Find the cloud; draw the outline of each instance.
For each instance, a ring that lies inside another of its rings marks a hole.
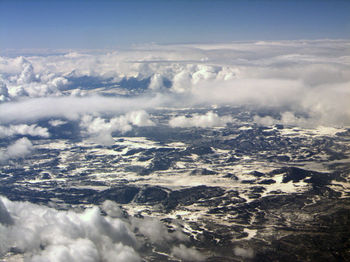
[[[2,201],[0,199],[0,224],[6,225],[7,226],[13,224],[13,220],[10,215]],[[0,249],[1,251],[1,247]]]
[[[143,110],[139,110],[137,111],[133,111],[126,114],[126,119],[132,124],[136,126],[154,126],[155,124],[150,118],[149,114]]]
[[[167,98],[160,95],[158,96],[128,98],[106,97],[99,96],[77,97],[49,97],[26,99],[15,102],[11,102],[0,104],[0,110],[2,113],[0,116],[0,122],[6,123],[14,121],[33,121],[45,118],[54,118],[77,119],[81,116],[87,114],[93,114],[104,113],[108,114],[123,113],[140,110],[162,105],[167,102]]]
[[[189,240],[180,230],[176,230],[171,233],[170,234],[168,229],[159,219],[151,217],[145,217],[141,218],[133,217],[129,219],[131,227],[134,232],[140,233],[150,240],[152,243],[156,243],[162,245],[163,245],[167,242],[172,243],[170,242],[177,241],[183,241],[185,242]],[[111,217],[116,218],[125,218],[126,216],[125,212],[114,202],[106,199],[102,205],[102,209]]]
[[[266,126],[271,126],[276,124],[280,124],[292,126],[303,126],[301,127],[313,126],[312,120],[307,119],[303,117],[298,117],[292,112],[287,111],[280,114],[280,118],[276,119],[270,116],[266,116],[262,117],[258,116],[254,116],[253,121],[258,124]]]
[[[276,124],[279,124],[280,122],[281,121],[270,116],[267,116],[261,117],[257,115],[255,115],[253,119],[253,121],[259,125],[266,126],[272,126]]]
[[[83,261],[94,262],[99,260],[99,255],[97,250],[93,242],[87,239],[78,239],[71,243],[64,245],[52,245],[47,247],[44,251],[39,254],[33,256],[31,259],[32,262],[57,261]]]
[[[83,211],[79,212],[71,210],[64,211],[26,202],[11,201],[4,197],[0,196],[0,256],[21,255],[25,261],[39,262],[44,261],[53,261],[62,262],[79,261],[135,262],[142,261],[138,251],[150,242],[159,244],[165,247],[170,246],[173,255],[179,258],[192,261],[201,261],[204,256],[192,248],[188,248],[181,244],[177,247],[171,248],[172,244],[189,239],[180,231],[169,233],[168,229],[160,220],[150,217],[138,218],[129,216],[114,202],[108,200],[103,203],[101,208],[94,206],[87,208]],[[101,210],[105,212],[103,216]]]
[[[1,77],[0,80],[0,102],[4,102],[9,100],[9,95],[7,87],[5,83],[1,81]]]
[[[18,78],[17,79],[17,84],[25,84],[33,82],[36,80],[36,75],[35,77],[34,70],[32,64],[27,61],[23,60],[25,61],[23,64],[23,69]]]
[[[247,249],[239,247],[235,247],[234,250],[234,254],[237,256],[245,258],[253,258],[254,256],[254,251],[250,248]]]
[[[109,120],[103,119],[99,117],[94,118],[94,117],[90,115],[86,115],[82,117],[80,126],[85,130],[85,132],[93,141],[103,145],[110,145],[114,143],[112,136],[112,132],[118,131],[124,133],[128,131],[132,130],[132,126],[150,126],[154,125],[148,113],[142,110],[133,111],[121,116],[113,118]]]
[[[157,73],[155,74],[151,77],[151,80],[148,88],[152,90],[160,90],[164,87],[163,76]]]
[[[184,93],[189,91],[192,85],[191,80],[191,74],[185,70],[183,70],[175,75],[173,79],[172,91],[176,93]]]
[[[253,79],[248,78],[244,79],[236,79],[224,81],[220,80],[205,82],[203,82],[192,87],[191,92],[194,97],[196,103],[211,104],[215,103],[220,105],[225,104],[237,105],[242,106],[246,105],[255,106],[271,106],[280,107],[293,105],[298,103],[298,98],[300,98],[303,93],[302,84],[297,80],[275,79]]]
[[[18,250],[29,261],[37,262],[42,261],[107,261],[136,262],[141,260],[135,249],[136,241],[134,234],[128,229],[128,225],[119,219],[115,219],[108,216],[102,216],[99,207],[88,208],[83,213],[78,213],[71,211],[59,211],[54,209],[25,202],[13,202],[3,197],[0,197],[0,254],[4,255],[12,249]],[[11,219],[11,223],[7,222]]]
[[[179,116],[171,118],[169,121],[169,125],[172,127],[184,127],[182,128],[191,127],[199,127],[203,128],[210,127],[219,127],[226,126],[227,123],[232,122],[232,118],[230,116],[226,116],[220,117],[215,113],[214,114],[211,110],[204,115],[195,114],[190,117],[183,116]]]
[[[102,208],[104,212],[106,212],[107,215],[113,218],[123,218],[124,214],[123,210],[114,202],[110,200],[105,200],[102,205]]]
[[[55,127],[63,125],[67,123],[66,121],[62,121],[62,120],[57,119],[55,120],[50,120],[49,123],[51,126]]]
[[[19,57],[14,59],[8,59],[1,61],[0,59],[0,74],[4,72],[3,79],[5,76],[5,80],[7,89],[7,100],[11,100],[16,99],[20,97],[26,96],[35,97],[41,97],[51,95],[62,95],[61,90],[65,89],[68,84],[68,80],[63,76],[59,76],[51,72],[44,71],[42,72],[35,72],[33,64],[27,59],[23,57]]]
[[[141,219],[137,218],[132,218],[131,223],[134,229],[137,229],[142,234],[148,238],[152,243],[163,244],[163,245],[167,242],[171,242],[175,240],[186,241],[188,240],[185,235],[181,232],[180,231],[176,231],[172,233],[169,233],[168,228],[157,219],[155,218],[149,217],[145,217]]]
[[[193,248],[187,248],[185,245],[181,244],[177,247],[173,247],[172,251],[172,255],[185,261],[203,261],[205,260],[205,256],[195,249]]]
[[[12,144],[7,147],[4,151],[0,151],[0,162],[2,161],[6,161],[10,159],[13,159],[22,158],[28,155],[32,152],[33,148],[33,146],[31,142],[25,137],[20,139],[19,139]]]
[[[82,117],[80,126],[87,131],[86,133],[93,141],[103,145],[110,145],[114,143],[113,137],[112,136],[112,132],[117,131],[126,132],[131,130],[132,128],[125,117],[114,118],[108,121],[99,117],[95,118],[90,115],[86,115]]]
[[[257,115],[254,116],[253,119],[254,122],[260,125],[266,126],[270,126],[278,124],[289,126],[297,126],[305,128],[312,128],[317,127],[321,125],[331,125],[329,126],[337,125],[346,126],[346,119],[348,119],[347,113],[343,111],[343,113],[339,112],[335,115],[331,111],[328,111],[330,115],[325,115],[318,112],[309,112],[309,115],[305,116],[298,115],[294,113],[289,111],[281,112],[279,117],[275,118],[271,116],[267,116],[261,117]],[[342,109],[346,111],[346,108]],[[340,116],[343,114],[343,117]]]
[[[37,136],[41,137],[48,138],[50,135],[47,128],[45,128],[35,125],[36,124],[30,125],[23,124],[19,125],[11,125],[7,127],[5,126],[0,126],[0,138],[9,137],[16,135],[24,135]]]
[[[97,112],[124,112],[163,106],[181,106],[224,105],[266,107],[292,112],[296,115],[301,112],[309,115],[310,119],[326,125],[350,125],[350,115],[349,100],[350,68],[349,57],[345,51],[349,44],[348,40],[297,40],[299,41],[244,42],[216,44],[154,45],[135,46],[129,50],[80,52],[76,51],[58,54],[11,58],[5,57],[0,58],[0,73],[3,83],[0,96],[2,102],[0,110],[5,113],[9,112],[13,117],[0,116],[0,121],[29,117],[27,111],[32,113],[31,119],[49,117],[70,117]],[[105,89],[124,88],[117,85],[122,80],[131,78],[141,81],[150,79],[147,91],[153,95],[130,98],[113,98],[101,97]],[[90,90],[85,83],[74,82],[70,83],[70,79],[83,79],[87,77],[100,80]],[[171,81],[171,88],[164,89],[164,79]],[[85,97],[66,97],[71,94]],[[15,108],[21,114],[14,114]],[[91,96],[91,92],[99,95]],[[7,103],[8,99],[15,103]],[[86,105],[91,103],[91,109]],[[27,106],[26,111],[21,110]]]

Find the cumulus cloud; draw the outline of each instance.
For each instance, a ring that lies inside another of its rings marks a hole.
[[[1,151],[0,152],[0,161],[6,161],[10,159],[22,158],[28,155],[32,152],[33,148],[33,146],[29,139],[28,140],[25,136],[24,138],[19,139],[12,144],[8,146],[5,150]]]
[[[185,70],[183,70],[175,75],[173,79],[172,91],[173,91],[176,93],[185,93],[190,91],[192,85],[191,80],[191,74]]]
[[[150,119],[150,118],[149,114],[143,110],[137,110],[139,111],[134,111],[127,113],[125,117],[130,123],[136,126],[152,126],[156,124]]]
[[[232,118],[230,116],[226,116],[220,117],[215,113],[214,114],[211,110],[204,115],[195,114],[190,117],[183,116],[179,116],[171,118],[169,121],[169,125],[172,127],[184,127],[182,128],[191,127],[199,127],[203,128],[210,127],[221,127],[226,125],[227,123],[232,122]]]
[[[145,241],[165,246],[169,245],[173,256],[187,261],[202,261],[204,256],[194,249],[182,245],[171,248],[173,242],[186,241],[187,237],[179,231],[169,233],[168,228],[157,219],[149,217],[140,218],[130,217],[114,202],[108,200],[103,203],[101,208],[94,206],[88,208],[81,212],[71,210],[63,211],[26,202],[11,201],[4,197],[0,196],[0,257],[6,255],[10,258],[19,255],[26,261],[58,261],[71,262],[89,261],[94,262],[101,261],[112,262],[117,261],[134,262],[141,261],[138,251]],[[105,212],[102,216],[101,209]]]
[[[315,116],[311,118],[312,117],[306,117],[294,114],[293,112],[288,111],[280,113],[279,118],[275,118],[271,116],[267,116],[261,117],[257,115],[253,116],[253,121],[259,125],[268,126],[270,126],[278,124],[289,126],[297,126],[307,128],[311,128],[316,127],[319,125],[320,121]]]
[[[36,75],[35,77],[34,70],[32,64],[25,60],[23,60],[23,69],[18,78],[17,79],[17,83],[20,84],[24,84],[28,83],[33,82],[36,80]]]
[[[9,95],[7,87],[5,83],[1,81],[1,77],[0,80],[0,102],[4,102],[9,100]]]
[[[3,255],[12,250],[18,250],[27,261],[96,261],[116,261],[135,262],[141,260],[135,249],[136,241],[134,234],[128,229],[128,225],[119,219],[114,219],[108,216],[102,216],[99,207],[88,208],[83,213],[78,213],[71,211],[59,211],[54,209],[25,202],[13,202],[3,197],[0,197],[0,254]]]
[[[81,127],[86,130],[86,134],[96,142],[103,145],[110,145],[114,143],[112,135],[113,132],[118,131],[124,133],[128,131],[132,130],[132,126],[150,126],[154,125],[153,121],[150,118],[149,114],[142,110],[137,111],[133,111],[126,114],[118,117],[112,118],[108,120],[98,117],[94,117],[90,115],[86,115],[82,117],[81,122]]]
[[[45,128],[38,126],[34,124],[32,125],[22,124],[20,125],[0,126],[0,138],[9,137],[16,135],[26,135],[44,137],[46,138],[50,136],[50,135],[47,128]]]
[[[185,245],[181,244],[179,246],[173,247],[172,251],[172,255],[185,261],[203,261],[205,260],[205,256],[195,249],[193,248],[187,248]]]
[[[5,77],[6,84],[8,96],[7,95],[7,100],[16,99],[20,97],[26,96],[33,97],[41,97],[51,95],[61,95],[61,90],[64,90],[68,84],[68,80],[62,75],[57,75],[52,72],[43,71],[39,72],[35,72],[33,64],[27,59],[23,57],[17,57],[19,58],[12,59],[0,60],[0,74],[3,73]]]
[[[67,123],[67,121],[62,121],[64,120],[55,119],[57,120],[50,120],[49,123],[51,126],[55,127],[63,125]]]
[[[149,83],[149,89],[154,90],[160,90],[164,87],[163,76],[157,73],[155,74],[151,77],[150,85]]]
[[[81,123],[81,127],[86,130],[86,133],[93,141],[103,145],[110,145],[114,143],[113,137],[112,136],[112,132],[117,131],[126,132],[131,130],[132,128],[131,126],[125,117],[114,118],[108,121],[99,117],[95,118],[91,115],[87,115],[82,118]]]

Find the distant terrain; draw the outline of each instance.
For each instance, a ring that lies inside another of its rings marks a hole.
[[[348,46],[348,42],[324,42],[242,43],[218,46],[153,47],[157,50],[136,50],[117,53],[68,53],[49,56],[3,57],[0,61],[0,261],[58,261],[78,257],[86,261],[350,261],[350,130],[348,96],[349,62],[342,50]],[[305,53],[296,56],[301,48]]]

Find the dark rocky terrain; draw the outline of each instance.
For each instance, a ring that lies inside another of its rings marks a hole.
[[[90,205],[101,205],[106,200],[111,200],[119,204],[125,215],[141,218],[156,217],[167,227],[170,234],[179,230],[189,238],[187,245],[195,247],[206,257],[205,261],[350,261],[350,130],[343,129],[331,134],[320,133],[316,130],[295,128],[281,125],[267,127],[258,125],[251,121],[254,112],[236,108],[217,108],[217,114],[231,114],[237,121],[220,128],[170,128],[165,124],[172,110],[155,110],[151,115],[161,123],[157,126],[137,127],[124,134],[114,133],[115,144],[110,146],[100,146],[81,139],[73,121],[58,127],[49,126],[44,120],[41,124],[48,126],[52,135],[50,139],[33,138],[34,153],[28,157],[9,161],[0,166],[0,194],[14,201],[27,201],[64,210],[72,208],[84,208]],[[138,249],[145,261],[177,261],[171,254],[170,245],[149,243]],[[1,145],[6,146],[10,141],[2,138]]]

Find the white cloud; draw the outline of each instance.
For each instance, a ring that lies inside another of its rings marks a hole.
[[[22,124],[20,125],[11,125],[7,127],[8,126],[0,126],[0,138],[9,137],[16,135],[26,135],[43,137],[48,138],[50,135],[47,128],[45,128],[35,125],[36,124],[30,125]]]
[[[289,111],[286,111],[281,113],[278,119],[268,116],[261,117],[257,115],[254,116],[253,121],[258,124],[260,125],[267,126],[271,126],[276,124],[280,124],[288,126],[297,126],[307,128],[311,128],[319,126],[319,119],[317,119],[315,115],[313,118],[307,118],[300,116],[295,115],[294,113]]]
[[[132,218],[131,222],[133,227],[138,229],[140,233],[147,237],[152,243],[163,244],[166,242],[170,242],[174,240],[187,241],[186,237],[182,232],[178,231],[171,233],[168,232],[168,228],[157,219],[155,218],[149,217],[145,217],[141,219],[137,218]]]
[[[81,121],[81,127],[86,130],[86,134],[95,142],[104,145],[112,145],[114,142],[112,135],[112,132],[117,131],[126,132],[131,130],[132,128],[125,117],[114,118],[108,121],[99,117],[95,118],[90,115],[85,115]]]
[[[0,199],[0,224],[8,226],[9,225],[13,224],[13,220],[10,215],[2,201]],[[1,253],[1,245],[0,247],[0,255]],[[0,239],[0,243],[2,244],[2,242]]]
[[[227,123],[232,122],[232,118],[230,116],[226,116],[220,117],[215,113],[214,114],[211,110],[204,115],[195,114],[190,117],[182,116],[173,117],[173,118],[169,120],[169,125],[172,127],[199,127],[203,128],[210,127],[221,127],[226,125]]]
[[[23,65],[23,69],[17,80],[17,84],[25,84],[33,82],[36,80],[36,76],[35,76],[33,67],[31,63],[27,62],[24,64]]]
[[[125,262],[137,262],[142,260],[137,250],[145,243],[144,241],[166,246],[188,240],[186,236],[179,231],[169,233],[168,228],[157,219],[149,217],[139,218],[124,216],[123,212],[117,204],[109,200],[102,203],[102,209],[106,215],[102,215],[100,208],[96,206],[90,207],[81,212],[71,210],[63,211],[26,202],[19,202],[11,201],[4,197],[0,196],[0,256],[6,255],[11,259],[10,250],[16,250],[27,261],[40,262],[47,261],[68,262],[103,261],[112,262],[116,261]],[[200,261],[205,257],[193,248],[188,248],[181,244],[180,246],[172,248],[172,254],[179,258],[194,261]],[[137,238],[133,232],[137,232]]]
[[[42,72],[35,72],[33,64],[27,59],[23,57],[19,57],[15,59],[6,59],[2,61],[0,59],[0,74],[4,73],[3,77],[5,77],[8,95],[9,98],[14,99],[25,96],[36,97],[41,97],[51,95],[61,95],[61,89],[64,89],[68,82],[66,78],[62,76],[58,76],[51,72],[44,71]]]
[[[184,93],[189,91],[192,85],[191,80],[191,74],[185,70],[183,70],[175,75],[173,79],[172,91],[173,91],[176,93]]]
[[[113,218],[122,218],[123,216],[123,212],[121,208],[114,202],[110,200],[105,200],[102,205],[102,208],[104,212],[106,212],[107,215]]]
[[[92,111],[115,111],[120,102],[127,109],[127,103],[138,99],[121,99],[109,100],[86,98],[86,100],[52,99],[48,106],[49,100],[34,99],[35,97],[64,96],[70,93],[84,97],[88,92],[76,86],[74,91],[66,91],[69,76],[80,77],[89,76],[101,79],[101,86],[104,86],[104,79],[113,79],[116,83],[123,78],[134,77],[141,79],[151,78],[149,89],[154,93],[164,93],[164,79],[170,79],[172,83],[168,96],[159,96],[156,106],[163,105],[194,106],[200,104],[225,104],[259,106],[288,109],[294,113],[298,110],[303,111],[322,124],[335,124],[346,125],[350,123],[349,95],[350,73],[350,58],[345,51],[349,44],[347,40],[299,40],[301,41],[246,42],[219,44],[168,45],[164,46],[154,45],[137,46],[129,50],[120,50],[112,52],[71,52],[63,55],[38,56],[11,58],[1,57],[0,62],[0,73],[7,90],[2,88],[0,99],[4,102],[0,112],[12,107],[11,103],[6,103],[7,99],[18,100],[19,109],[27,103],[20,98],[31,97],[36,103],[32,108],[45,107],[44,113],[33,112],[33,118],[60,115],[81,114],[92,113]],[[89,100],[101,101],[100,107],[93,103],[91,111],[81,104]],[[146,109],[145,97],[144,103],[133,104],[129,110]],[[178,94],[182,94],[180,102]],[[56,109],[51,108],[57,103]],[[64,108],[59,108],[64,104]]]
[[[33,204],[26,202],[13,202],[3,197],[0,197],[0,254],[4,255],[12,248],[19,250],[28,261],[55,261],[59,262],[76,261],[107,261],[136,262],[141,260],[135,249],[136,241],[134,234],[128,229],[128,225],[120,220],[102,216],[99,208],[95,207],[86,209],[83,213],[78,213],[71,211],[60,211],[46,207]],[[5,223],[3,217],[10,216],[11,224]]]
[[[12,144],[7,147],[4,151],[0,151],[0,162],[2,161],[6,161],[10,159],[22,158],[28,155],[32,152],[33,148],[33,146],[31,142],[25,137],[20,139],[19,139]]]
[[[192,75],[192,81],[195,85],[196,84],[202,81],[206,81],[212,79],[216,79],[218,75],[218,73],[223,69],[219,66],[215,67],[214,66],[204,65],[198,65],[195,71]]]
[[[33,147],[32,143],[25,137],[18,140],[7,148],[7,152],[10,157],[13,158],[22,157],[28,154],[29,154]]]
[[[279,124],[280,122],[279,120],[272,117],[271,116],[267,116],[261,117],[257,115],[255,115],[253,119],[254,122],[260,125],[265,126],[272,126],[276,124]]]
[[[149,97],[125,98],[105,97],[98,96],[78,97],[54,97],[40,98],[26,99],[16,102],[0,103],[0,110],[2,113],[0,116],[0,122],[7,123],[15,120],[20,121],[29,121],[45,118],[57,118],[76,119],[85,114],[108,113],[122,113],[150,108],[161,105],[167,102],[167,98],[160,95]]]
[[[234,254],[237,256],[245,258],[253,258],[254,256],[254,252],[251,248],[247,248],[247,249],[239,247],[235,247],[234,250]]]
[[[157,73],[155,74],[151,77],[150,85],[149,83],[149,89],[154,90],[161,90],[163,87],[164,86],[163,79],[162,75],[161,75]]]
[[[194,97],[194,101],[198,103],[204,103],[208,104],[213,103],[222,104],[243,105],[266,106],[287,106],[296,104],[303,93],[302,84],[297,80],[273,79],[252,79],[246,78],[244,79],[236,79],[224,81],[220,80],[205,82],[201,82],[199,85],[193,86],[191,92]]]
[[[63,125],[67,123],[67,121],[63,121],[58,119],[56,120],[50,120],[49,123],[50,125],[55,127]]]
[[[121,116],[113,118],[109,120],[103,119],[99,117],[94,118],[94,117],[90,115],[86,115],[82,117],[81,122],[81,126],[86,132],[94,142],[104,145],[110,145],[114,143],[112,136],[112,132],[118,131],[124,133],[128,131],[132,130],[132,126],[151,126],[155,124],[150,120],[150,117],[148,113],[142,110],[137,111],[133,111]]]
[[[172,255],[178,258],[182,259],[186,261],[203,261],[205,260],[205,256],[195,249],[193,248],[187,248],[185,245],[181,244],[177,247],[173,247],[172,251]]]
[[[87,239],[77,239],[71,243],[54,245],[51,245],[46,248],[39,254],[34,255],[30,260],[33,262],[42,262],[49,261],[56,262],[65,261],[70,262],[77,261],[83,261],[92,262],[99,261],[99,255],[97,249],[92,241]]]
[[[9,95],[7,87],[5,83],[3,82],[2,81],[0,77],[0,102],[4,102],[9,100]]]
[[[126,114],[126,119],[132,124],[136,126],[151,126],[155,125],[153,121],[150,118],[149,114],[143,110],[139,110],[137,111],[133,111]]]
[[[149,239],[153,243],[163,244],[166,242],[171,242],[175,240],[178,241],[182,241],[186,242],[189,239],[180,231],[176,230],[170,234],[168,229],[159,219],[151,217],[146,217],[140,218],[132,217],[130,220],[131,227],[133,228],[133,231],[137,231]],[[110,216],[114,218],[123,218],[125,214],[121,208],[114,202],[107,199],[102,205],[102,209]]]

